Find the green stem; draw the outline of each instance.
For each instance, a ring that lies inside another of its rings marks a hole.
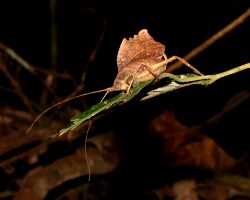
[[[221,73],[217,74],[214,75],[213,79],[217,80],[226,76],[230,76],[229,75],[237,73],[246,69],[250,69],[250,63],[248,63],[237,67]]]
[[[176,75],[169,73],[164,73],[159,76],[158,79],[168,78],[172,80],[171,83],[165,86],[158,88],[147,93],[147,96],[144,97],[140,100],[145,100],[162,94],[168,92],[185,87],[198,84],[203,85],[207,85],[211,84],[217,80],[224,77],[229,75],[234,74],[243,70],[248,69],[250,68],[250,62],[246,64],[242,65],[224,72],[212,75],[205,75],[201,76],[192,74],[193,75],[187,76],[189,75]]]
[[[205,80],[209,81],[209,83],[212,83],[219,79],[229,75],[234,74],[243,70],[248,69],[250,68],[250,63],[249,63],[242,65],[232,69],[228,70],[227,71],[212,75],[208,75],[200,76],[189,77],[185,76],[186,77],[178,76],[173,74],[167,73],[162,74],[159,78],[160,79],[167,77],[168,77],[176,81],[176,82],[185,83],[190,82],[194,82],[198,81]]]

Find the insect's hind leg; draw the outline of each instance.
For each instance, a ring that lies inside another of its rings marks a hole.
[[[180,61],[182,63],[191,69],[195,72],[200,75],[204,75],[204,74],[200,72],[200,71],[190,64],[185,60],[184,59],[177,56],[173,56],[169,58],[167,58],[168,62],[168,63],[173,61],[176,60]]]

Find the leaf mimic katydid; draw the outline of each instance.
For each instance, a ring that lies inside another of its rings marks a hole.
[[[78,95],[74,97],[66,99],[60,102],[53,105],[40,114],[33,122],[27,131],[27,134],[36,122],[47,112],[53,108],[59,105],[67,102],[71,100],[92,94],[106,91],[106,92],[100,103],[93,106],[87,111],[78,116],[72,118],[73,124],[68,127],[64,129],[60,130],[59,135],[63,134],[78,127],[83,121],[89,120],[97,114],[103,111],[122,103],[129,101],[145,87],[166,70],[166,65],[174,60],[178,60],[190,68],[199,75],[203,74],[200,72],[187,62],[181,58],[177,56],[173,56],[168,59],[164,52],[165,50],[165,46],[159,42],[155,41],[148,33],[147,29],[143,29],[136,35],[132,38],[127,39],[125,38],[123,39],[118,52],[117,58],[118,72],[112,87],[100,90]],[[112,91],[122,91],[122,93],[113,98],[109,100],[103,101],[107,94]],[[87,136],[89,127],[86,134],[85,143],[85,154],[90,177],[90,168],[88,162],[86,151],[86,146]],[[90,120],[89,126],[90,128],[91,121]]]
[[[164,52],[166,47],[153,39],[148,33],[147,29],[142,29],[138,35],[134,35],[134,37],[128,39],[124,38],[120,46],[117,57],[118,72],[112,87],[100,90],[82,94],[64,100],[55,104],[48,108],[40,114],[35,119],[26,132],[27,133],[31,130],[35,123],[47,112],[53,108],[57,106],[72,100],[78,98],[92,94],[107,91],[101,101],[102,102],[108,93],[112,91],[126,91],[127,94],[129,94],[132,87],[137,84],[151,80],[155,78],[165,71],[167,64],[175,60],[178,60],[190,68],[199,75],[203,75],[203,74],[183,59],[177,56],[173,56],[168,59]]]

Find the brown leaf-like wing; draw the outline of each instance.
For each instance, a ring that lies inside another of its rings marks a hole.
[[[128,39],[124,38],[120,46],[117,57],[118,73],[113,85],[113,89],[122,90],[127,90],[130,88],[131,84],[138,83],[154,78],[154,75],[158,75],[165,70],[165,66],[161,66],[155,69],[155,68],[149,71],[148,70],[152,66],[161,62],[164,55],[165,46],[160,43],[155,41],[148,33],[146,29],[144,29],[139,32],[140,33],[132,38]],[[154,72],[152,75],[152,71]]]
[[[138,69],[140,66],[140,64],[154,65],[162,61],[162,57],[164,54],[165,48],[166,47],[159,42],[157,42],[147,33],[149,32],[145,29],[144,29],[140,31],[138,35],[136,35],[132,38],[128,39],[124,38],[121,44],[118,52],[117,59],[118,71],[119,71],[124,68],[134,68]]]

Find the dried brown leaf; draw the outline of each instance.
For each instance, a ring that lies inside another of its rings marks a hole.
[[[69,180],[83,176],[88,176],[89,172],[84,161],[84,156],[82,150],[78,150],[76,153],[63,158],[59,159],[48,165],[44,167],[39,167],[28,173],[20,183],[20,190],[16,194],[14,198],[20,200],[25,199],[44,199],[50,190]],[[103,134],[102,136],[98,136],[97,140],[98,148],[94,148],[91,146],[87,147],[88,156],[88,160],[90,164],[91,169],[91,173],[96,175],[108,173],[114,170],[114,169],[118,164],[119,161],[118,156],[117,146],[112,135],[108,134]],[[93,142],[96,139],[92,138]]]
[[[170,158],[171,157],[174,165],[186,165],[190,166],[203,167],[217,170],[221,170],[230,169],[235,164],[235,160],[229,155],[213,140],[200,132],[196,131],[191,131],[177,120],[173,112],[166,112],[161,115],[157,118],[151,123],[151,129],[154,134],[158,134],[164,141],[164,145],[163,150],[166,155]]]

